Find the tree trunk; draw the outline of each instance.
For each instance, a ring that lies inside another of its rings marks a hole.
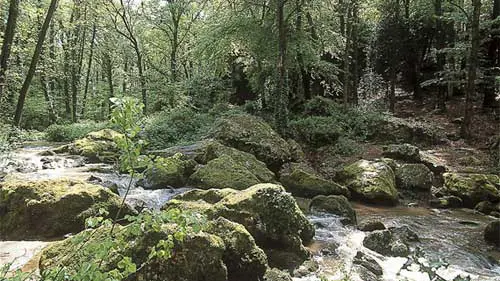
[[[9,11],[7,23],[4,35],[0,57],[0,100],[2,99],[3,95],[4,88],[6,80],[5,74],[8,66],[8,61],[10,56],[11,48],[15,33],[17,23],[17,19],[19,10],[19,0],[10,0]]]
[[[437,62],[439,69],[438,80],[438,84],[437,108],[439,112],[444,113],[446,110],[446,91],[443,84],[442,73],[444,71],[446,60],[445,54],[442,52],[437,53]],[[435,4],[436,24],[436,37],[437,47],[438,51],[442,51],[445,47],[443,24],[442,16],[443,18],[442,0],[435,0]]]
[[[288,98],[288,91],[286,83],[286,77],[287,73],[286,68],[287,36],[284,15],[284,10],[285,0],[277,0],[277,14],[278,36],[278,51],[279,49],[278,58],[277,69],[278,75],[276,91],[276,95],[274,99],[274,112],[276,127],[281,130],[285,130],[287,124]]]
[[[21,123],[22,112],[27,93],[31,84],[42,49],[46,34],[50,24],[52,18],[57,6],[57,0],[51,0],[49,8],[43,24],[38,37],[37,44],[35,48],[28,72],[25,80],[20,91],[15,113],[14,124],[19,127]]]
[[[500,105],[496,99],[496,95],[497,83],[495,80],[496,76],[500,76],[500,35],[498,30],[500,29],[500,24],[494,23],[491,27],[492,32],[491,33],[492,40],[489,44],[488,53],[488,74],[490,82],[487,88],[486,86],[484,90],[483,108],[498,108]],[[492,20],[497,19],[500,15],[500,0],[493,0]]]
[[[87,97],[88,93],[88,89],[90,80],[92,66],[93,60],[94,49],[96,33],[96,26],[95,22],[94,22],[92,30],[92,34],[90,46],[90,51],[88,60],[87,71],[85,80],[84,93],[82,101],[82,103],[81,115],[84,119],[85,114]]]
[[[475,86],[477,72],[476,72],[478,65],[478,53],[480,45],[480,35],[479,24],[481,9],[481,0],[473,0],[473,14],[470,25],[471,27],[470,35],[471,39],[471,46],[469,55],[468,70],[468,74],[466,95],[464,115],[464,120],[461,129],[461,134],[463,138],[471,138],[471,126],[473,113],[472,98],[475,95],[476,85]]]
[[[142,97],[142,101],[144,105],[143,112],[145,116],[147,114],[148,102],[147,97],[146,80],[143,71],[143,66],[142,55],[140,51],[138,46],[135,47],[135,48],[137,59],[137,64],[141,88]]]
[[[104,63],[106,76],[109,88],[108,103],[108,116],[112,115],[111,114],[111,110],[112,104],[111,100],[114,96],[114,89],[112,77],[112,63],[110,55],[106,53],[105,55],[104,53]]]

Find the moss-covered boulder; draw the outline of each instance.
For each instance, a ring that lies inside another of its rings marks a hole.
[[[343,195],[349,197],[350,193],[347,188],[336,183],[325,179],[316,173],[314,170],[303,163],[288,163],[283,166],[279,173],[279,177],[280,181],[285,188],[295,196],[310,198],[319,195]]]
[[[266,281],[291,281],[293,280],[289,273],[286,272],[278,269],[277,268],[273,268],[267,270],[263,280]]]
[[[144,174],[144,178],[137,183],[146,189],[158,189],[170,187],[178,188],[186,186],[188,177],[193,173],[197,162],[185,158],[182,154],[178,153],[173,156],[165,158],[159,157],[155,159],[155,164],[147,169]]]
[[[487,201],[483,201],[479,203],[473,208],[477,211],[486,215],[494,214],[496,213],[500,213],[500,203],[494,203]]]
[[[290,161],[292,156],[289,145],[279,134],[272,129],[270,125],[257,117],[249,115],[237,115],[218,120],[211,134],[214,138],[220,141],[224,144],[255,155],[258,159],[266,163],[269,168],[274,171],[278,171],[282,164]]]
[[[497,220],[492,222],[487,225],[484,231],[484,239],[488,242],[496,245],[500,247],[500,220]]]
[[[183,240],[176,240],[171,257],[155,256],[148,259],[151,250],[162,240],[166,241],[179,230],[170,224],[164,224],[160,229],[143,231],[131,231],[127,229],[139,226],[133,223],[125,227],[115,226],[115,236],[114,241],[122,241],[121,246],[105,257],[100,268],[106,272],[118,269],[122,256],[130,257],[132,262],[137,266],[137,272],[129,276],[126,280],[142,280],[159,281],[163,280],[196,281],[217,280],[228,281],[228,269],[224,263],[223,258],[226,248],[224,241],[221,237],[205,232],[187,232]],[[81,265],[91,261],[96,262],[95,252],[99,247],[100,243],[104,242],[109,233],[109,227],[103,227],[95,231],[86,231],[63,241],[55,243],[43,251],[40,261],[40,270],[42,274],[59,264],[65,265],[69,272],[78,270]],[[78,249],[78,255],[72,254]],[[82,244],[82,240],[87,242]]]
[[[446,137],[444,130],[432,124],[406,118],[400,118],[392,116],[385,116],[382,121],[377,123],[375,127],[370,130],[374,133],[369,137],[384,143],[416,143],[428,145],[445,143]]]
[[[104,130],[89,133],[84,138],[75,140],[74,142],[60,147],[53,150],[56,153],[66,153],[83,156],[87,158],[90,163],[114,163],[118,158],[118,153],[119,151],[116,145],[115,140],[123,137],[123,135],[111,129],[102,129]]]
[[[229,195],[234,194],[238,192],[237,190],[233,189],[225,188],[227,189],[212,189],[206,190],[196,189],[190,190],[184,193],[175,196],[175,200],[184,201],[202,201],[207,203],[214,204],[220,201]]]
[[[365,237],[363,241],[363,245],[367,248],[386,256],[393,256],[406,257],[409,253],[409,248],[407,244],[410,241],[405,241],[405,239],[394,233],[390,230],[379,230],[368,233]]]
[[[498,202],[500,199],[500,177],[496,175],[482,174],[471,174],[449,173],[443,174],[444,180],[444,187],[442,192],[448,195],[453,195],[461,198],[465,207],[470,208],[474,208],[479,202],[484,201]]]
[[[241,224],[235,223],[224,218],[220,217],[209,224],[205,231],[221,237],[226,247],[223,256],[223,260],[228,272],[228,280],[249,281],[260,280],[265,273],[267,268],[267,257],[263,250],[256,246],[254,238],[250,234]]]
[[[342,223],[346,224],[350,224],[357,225],[356,213],[347,199],[347,198],[341,195],[339,196],[332,195],[328,196],[320,195],[313,198],[310,204],[310,210],[313,211],[327,212],[343,217]]]
[[[232,188],[240,190],[245,189],[253,185],[260,183],[260,180],[245,167],[237,162],[227,155],[223,155],[223,156],[210,161],[205,165],[198,167],[194,173],[189,177],[189,184],[195,187],[204,189],[219,188]]]
[[[449,208],[460,208],[463,206],[463,202],[461,198],[456,196],[445,196],[435,199],[430,200],[429,203],[431,207],[436,208],[442,209]]]
[[[269,264],[283,268],[290,266],[288,260],[298,265],[310,256],[308,252],[302,245],[311,241],[314,235],[314,227],[304,215],[291,195],[287,193],[283,187],[275,184],[258,184],[244,190],[231,192],[227,190],[219,192],[211,191],[191,191],[184,195],[180,195],[166,203],[163,209],[179,208],[197,210],[207,215],[209,219],[215,219],[219,217],[223,217],[231,221],[242,224],[253,236],[258,246],[264,249],[268,257]],[[282,257],[287,256],[286,262]],[[206,201],[216,202],[211,204]]]
[[[384,146],[382,155],[385,157],[397,160],[401,160],[407,162],[414,162],[416,163],[420,161],[421,159],[420,160],[419,148],[410,144],[391,144],[393,145]]]
[[[370,203],[389,205],[393,205],[397,203],[398,199],[398,192],[396,188],[394,171],[384,162],[360,160],[346,167],[342,171],[337,174],[336,179],[339,183],[348,187],[354,199],[355,198]]]
[[[78,181],[70,180],[16,181],[0,182],[0,230],[0,239],[12,239],[17,240],[24,239],[47,238],[59,237],[69,233],[76,233],[84,229],[86,218],[99,215],[100,208],[107,211],[110,218],[115,218],[122,200],[114,193],[100,186]],[[134,213],[126,204],[121,212],[122,216]]]
[[[398,188],[403,189],[418,191],[428,191],[431,189],[433,181],[433,174],[431,170],[426,166],[422,164],[404,164],[396,168],[395,172],[396,180],[396,184]]]

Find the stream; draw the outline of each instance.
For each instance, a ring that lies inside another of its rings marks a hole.
[[[486,244],[483,238],[483,232],[485,225],[494,219],[465,209],[441,210],[424,208],[394,207],[377,207],[354,204],[359,222],[368,221],[382,221],[387,227],[396,226],[407,226],[419,236],[420,242],[411,244],[412,253],[409,258],[383,256],[364,247],[363,242],[366,233],[358,230],[351,226],[343,226],[338,217],[328,214],[309,215],[309,219],[316,225],[316,235],[314,241],[309,247],[319,265],[318,271],[299,278],[294,278],[294,281],[344,280],[347,275],[350,281],[367,281],[376,280],[399,281],[456,281],[460,280],[483,281],[500,281],[500,250]],[[135,185],[135,180],[127,176],[116,173],[111,165],[103,164],[85,164],[84,159],[77,156],[53,155],[41,156],[40,153],[54,147],[54,144],[32,143],[7,155],[0,156],[0,171],[4,171],[8,177],[27,179],[51,179],[68,178],[88,181],[118,190],[119,194],[123,196],[130,181]],[[12,262],[11,269],[26,267],[41,249],[51,242],[45,241],[0,241],[0,266]],[[187,191],[190,188],[174,189],[146,190],[134,186],[126,200],[135,206],[159,209],[164,203],[177,194]],[[383,275],[379,278],[368,276],[361,271],[354,261],[358,251],[374,260],[382,267]]]

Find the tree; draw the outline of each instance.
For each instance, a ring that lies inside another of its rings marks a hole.
[[[479,25],[481,10],[481,0],[472,0],[473,12],[472,17],[470,21],[470,31],[471,45],[469,53],[468,63],[467,70],[467,83],[465,103],[464,116],[464,120],[461,129],[461,133],[462,137],[467,138],[471,138],[471,127],[473,112],[472,98],[476,93],[476,80],[478,64],[478,55],[480,44],[480,34]]]
[[[3,40],[2,47],[0,55],[0,100],[2,99],[6,80],[5,76],[7,69],[13,41],[16,29],[19,10],[19,0],[11,0],[9,7],[9,13],[6,27]]]
[[[20,91],[15,113],[14,124],[19,127],[21,123],[22,112],[27,93],[31,84],[42,49],[46,34],[55,11],[57,7],[58,0],[51,0],[44,22],[41,29],[39,33],[37,42],[25,80]]]

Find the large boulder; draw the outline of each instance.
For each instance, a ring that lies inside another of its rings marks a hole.
[[[219,188],[232,188],[240,190],[245,189],[253,185],[260,183],[260,180],[244,166],[235,161],[234,159],[227,155],[224,155],[220,157],[210,161],[205,165],[199,166],[189,179],[189,184],[192,186],[204,189]]]
[[[80,155],[86,157],[90,163],[115,163],[119,156],[119,150],[115,142],[118,138],[123,138],[123,135],[111,129],[103,129],[103,130],[87,134],[84,138],[75,140],[74,142],[52,150],[57,153],[68,153],[74,155]]]
[[[384,146],[382,155],[385,157],[397,160],[401,160],[405,162],[413,162],[417,163],[421,160],[419,152],[419,148],[410,144],[391,144],[393,145]]]
[[[224,144],[255,155],[258,159],[266,163],[269,168],[274,171],[278,171],[282,164],[290,161],[292,156],[289,145],[279,134],[272,129],[270,125],[257,117],[249,115],[238,115],[220,119],[215,126],[211,134],[216,139],[220,141]]]
[[[373,231],[366,235],[363,241],[363,245],[367,248],[386,256],[396,256],[405,257],[410,253],[409,243],[419,241],[418,236],[406,226],[401,227],[394,227],[389,229]]]
[[[363,160],[360,160],[344,168],[345,169],[337,174],[336,179],[339,183],[344,185],[349,188],[354,199],[355,198],[370,203],[374,203],[388,205],[393,205],[397,203],[398,199],[398,192],[396,188],[394,173],[390,166],[383,162]]]
[[[178,153],[170,157],[165,158],[161,157],[157,157],[153,166],[147,168],[144,173],[144,178],[138,181],[138,185],[143,187],[146,189],[160,189],[170,187],[178,188],[186,186],[188,177],[194,172],[194,168],[197,164],[193,160],[185,159],[182,154]]]
[[[107,211],[110,218],[114,219],[121,205],[121,200],[119,196],[100,186],[73,180],[59,180],[25,181],[12,180],[5,182],[0,182],[0,226],[0,239],[28,239],[60,237],[69,233],[76,233],[84,229],[86,219],[91,217],[100,215],[100,210]],[[134,213],[126,204],[121,212],[121,216]]]
[[[417,143],[431,145],[445,143],[446,137],[442,129],[431,124],[418,121],[406,118],[400,118],[392,116],[385,116],[383,120],[377,124],[375,128],[373,128],[371,138],[382,142],[399,143]]]
[[[465,207],[470,208],[474,208],[479,202],[483,201],[498,202],[500,199],[500,177],[496,175],[480,174],[443,173],[444,181],[444,187],[442,192],[448,195],[453,195],[461,198]]]
[[[459,208],[463,206],[463,202],[461,198],[456,196],[444,196],[439,198],[430,200],[429,203],[431,207],[436,208],[442,209],[449,208]]]
[[[492,243],[498,246],[500,246],[500,220],[496,220],[488,224],[484,231],[484,239],[488,242]]]
[[[282,268],[289,266],[289,264],[282,264],[284,255],[289,259],[299,264],[309,257],[308,251],[303,247],[302,243],[307,243],[311,241],[314,235],[314,227],[303,214],[292,196],[288,194],[282,186],[271,184],[259,184],[241,191],[231,191],[227,190],[216,191],[212,190],[202,191],[190,191],[167,202],[163,209],[169,209],[174,208],[196,210],[205,214],[211,219],[222,217],[241,224],[252,234],[258,246],[266,252],[270,265]]]
[[[404,164],[396,168],[395,174],[396,178],[396,184],[398,188],[416,191],[428,191],[431,189],[433,181],[433,174],[431,170],[426,166],[422,164]]]
[[[313,169],[302,163],[288,163],[283,166],[279,173],[279,178],[284,187],[295,196],[310,198],[319,195],[343,195],[349,197],[350,193],[347,188],[336,183],[325,179],[318,175]]]
[[[356,217],[356,213],[347,199],[347,198],[341,195],[340,196],[332,195],[328,196],[320,195],[315,197],[314,197],[310,203],[310,210],[330,213],[343,217],[343,223],[356,225],[357,221]]]
[[[73,237],[53,244],[43,251],[40,260],[40,270],[42,275],[59,265],[65,265],[68,274],[81,270],[81,265],[96,260],[96,253],[103,243],[116,243],[120,246],[115,248],[112,253],[105,255],[101,252],[97,258],[102,259],[101,270],[105,272],[122,271],[118,268],[125,268],[122,261],[124,257],[128,257],[138,270],[123,280],[149,280],[153,281],[168,280],[191,281],[204,281],[208,280],[235,281],[240,279],[229,279],[229,270],[224,261],[224,255],[228,253],[224,239],[216,235],[203,231],[197,232],[188,229],[182,230],[174,224],[166,223],[157,228],[143,227],[137,221],[125,227],[115,226],[113,242],[109,240],[110,227],[102,227],[96,230],[85,231]],[[172,255],[150,255],[152,249],[158,245],[166,245],[164,241],[173,241]],[[251,240],[244,240],[239,231],[234,238],[237,242],[250,243],[242,247],[247,246],[253,250],[260,250],[251,244]],[[246,252],[237,259],[244,260]],[[78,255],[73,254],[78,249]],[[183,239],[179,238],[182,232]],[[229,231],[228,234],[234,234]]]

